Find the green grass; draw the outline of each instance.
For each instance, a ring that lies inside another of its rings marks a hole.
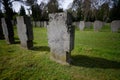
[[[89,31],[80,31],[77,29],[75,33],[75,47],[71,54],[72,54],[72,65],[68,66],[62,65],[50,60],[50,50],[48,46],[47,37],[47,30],[44,28],[34,28],[34,46],[33,50],[28,50],[24,49],[20,46],[18,37],[15,34],[15,38],[18,43],[16,44],[11,45],[7,45],[5,41],[4,40],[0,40],[0,80],[120,80],[120,33],[115,33],[109,32],[106,28],[99,32],[95,32],[91,30]],[[15,28],[15,32],[16,34],[16,30]]]

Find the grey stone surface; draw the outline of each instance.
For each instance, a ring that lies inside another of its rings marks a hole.
[[[33,47],[33,28],[29,17],[26,17],[21,16],[17,17],[17,28],[18,34],[21,44],[21,46],[25,48],[30,49]]]
[[[44,27],[47,27],[47,23],[48,22],[44,21]]]
[[[12,22],[9,21],[12,21],[6,18],[3,18],[1,19],[2,23],[2,27],[4,36],[7,43],[7,44],[11,44],[15,43],[14,38],[14,34],[13,29]]]
[[[46,29],[48,22],[47,21],[44,21],[44,26]]]
[[[14,25],[15,27],[16,23],[16,20],[11,20],[13,26]]]
[[[111,24],[111,31],[114,32],[118,32],[119,29],[120,31],[120,20],[114,20],[116,21],[112,21]]]
[[[92,24],[92,22],[85,22],[85,27],[87,28],[91,28]]]
[[[98,21],[98,20],[94,22],[94,26],[92,27],[94,27],[94,31],[100,31],[103,26],[104,26],[104,23],[102,21]]]
[[[74,27],[70,25],[72,25],[72,21],[69,14],[65,13],[55,13],[53,14],[49,14],[49,23],[47,27],[48,33],[48,41],[51,52],[51,58],[57,62],[61,63],[62,64],[69,64],[71,59],[70,58],[72,49],[73,51],[74,45]]]
[[[40,27],[44,27],[44,21],[40,21]]]
[[[4,39],[3,31],[1,23],[2,23],[0,18],[0,38],[1,40]]]
[[[37,27],[40,27],[40,21],[37,21],[36,24]]]
[[[80,21],[79,26],[79,28],[82,32],[84,30],[85,26],[85,22],[84,21]]]
[[[35,27],[36,27],[36,22],[34,21],[32,21],[32,26]]]

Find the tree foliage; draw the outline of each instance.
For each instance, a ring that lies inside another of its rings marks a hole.
[[[74,0],[72,6],[72,10],[73,8],[74,12],[76,12],[76,16],[75,17],[75,13],[73,13],[72,13],[75,21],[84,20],[83,18],[84,18],[83,12],[82,9],[82,0]],[[75,11],[75,10],[76,10],[77,11]]]
[[[24,7],[25,6],[21,6],[20,11],[20,16],[25,16],[26,14]]]
[[[22,1],[26,4],[24,5],[31,6],[32,6],[36,4],[37,2],[37,0],[24,0]]]
[[[12,0],[0,0],[0,2],[4,7],[5,17],[10,18],[8,19],[12,19],[13,15],[12,4]]]
[[[42,10],[41,15],[41,21],[43,21],[46,20],[44,21],[48,20],[48,12],[47,7],[46,9],[47,4],[43,2],[41,2],[40,6],[41,12]]]
[[[110,21],[110,19],[113,20],[119,19],[120,21],[120,14],[119,16],[120,12],[120,0],[74,0],[72,6],[72,10],[73,10],[77,12],[77,19],[79,20],[92,21],[97,20],[106,21]],[[112,10],[111,8],[112,6]]]
[[[108,21],[109,17],[109,4],[107,3],[103,3],[105,4],[102,4],[99,8],[95,10],[95,19],[97,20],[104,21]]]
[[[113,7],[110,12],[110,17],[111,21],[116,20],[120,20],[120,0],[116,0],[118,1],[114,1],[114,3]]]
[[[54,13],[59,11],[59,5],[58,0],[49,0],[49,1],[46,7],[49,13]]]
[[[36,4],[31,7],[32,13],[32,17],[34,21],[40,21],[41,17],[42,10],[40,8],[38,4]]]
[[[4,17],[3,16],[3,14],[1,10],[0,11],[0,18]]]
[[[77,14],[77,19],[79,20],[83,20],[88,21],[92,19],[92,15],[91,4],[92,3],[91,0],[74,0],[72,5],[72,9],[75,10],[76,10]]]

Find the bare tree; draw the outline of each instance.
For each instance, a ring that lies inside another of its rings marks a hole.
[[[53,13],[58,12],[59,4],[58,5],[58,0],[49,0],[49,1],[46,7],[49,13]]]

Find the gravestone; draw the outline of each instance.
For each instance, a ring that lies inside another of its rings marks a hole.
[[[7,44],[11,44],[15,43],[14,38],[14,34],[13,29],[12,22],[9,21],[12,21],[6,18],[3,18],[1,19],[2,23],[2,27],[4,36],[7,43]]]
[[[0,40],[4,39],[3,30],[2,31],[1,19],[0,20]]]
[[[14,25],[15,27],[16,23],[16,20],[11,20],[13,26]]]
[[[72,49],[73,51],[74,45],[74,27],[70,25],[72,25],[72,23],[71,16],[67,13],[52,13],[54,14],[49,14],[49,23],[47,27],[48,33],[48,41],[51,52],[51,59],[52,59],[59,63],[64,64],[69,64],[71,61],[71,57],[70,59],[71,53]]]
[[[85,27],[87,28],[91,28],[92,24],[92,22],[85,22]]]
[[[85,26],[85,22],[84,21],[80,21],[79,26],[79,28],[82,32],[84,30]]]
[[[44,27],[44,21],[40,21],[40,27]]]
[[[36,21],[36,26],[39,27],[40,27],[40,21]]]
[[[120,28],[120,20],[114,20],[116,21],[112,21],[111,24],[111,31],[114,32],[118,32],[118,31]]]
[[[46,29],[48,22],[47,21],[44,21],[44,26]]]
[[[21,44],[21,46],[25,48],[30,49],[33,47],[33,28],[31,23],[30,18],[25,16],[26,17],[20,16],[18,17],[17,18],[17,28],[18,34]]]
[[[32,21],[32,26],[35,27],[36,27],[36,22],[34,21]]]
[[[101,21],[98,21],[98,20],[94,22],[94,31],[100,31],[101,29],[104,25],[105,24]]]

